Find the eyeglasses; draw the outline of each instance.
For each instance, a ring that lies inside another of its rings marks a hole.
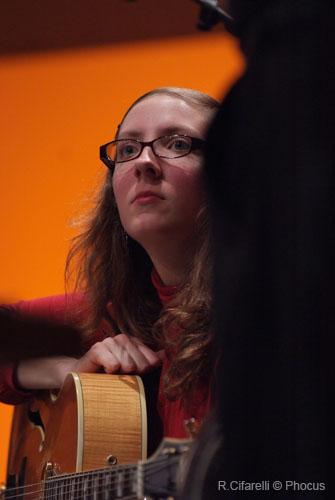
[[[118,139],[101,146],[100,149],[100,158],[109,169],[113,170],[116,163],[122,163],[139,158],[145,146],[149,146],[157,157],[171,159],[177,158],[185,156],[198,149],[203,149],[205,140],[184,135],[175,134],[159,137],[151,141],[146,142],[133,139]]]

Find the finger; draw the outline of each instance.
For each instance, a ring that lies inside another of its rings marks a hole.
[[[107,337],[109,338],[104,340],[107,341],[111,339],[117,343],[119,345],[123,346],[123,347],[127,345],[130,339],[134,339],[134,337],[132,337],[126,334],[122,333],[112,337]]]
[[[139,351],[143,354],[150,366],[150,368],[154,368],[161,365],[165,358],[165,350],[163,349],[159,351],[154,351],[144,344],[142,341],[135,337],[129,337],[129,338],[137,347]]]
[[[115,357],[113,353],[108,353],[105,357],[103,365],[104,371],[109,374],[122,373],[122,369],[121,364],[117,358]]]
[[[85,372],[93,372],[97,371],[102,368],[108,373],[117,373],[120,368],[120,364],[118,360],[114,355],[107,347],[103,342],[99,342],[92,346],[90,350],[78,361],[77,366],[78,371]]]
[[[121,344],[123,349],[127,352],[136,365],[135,372],[140,374],[145,373],[150,370],[156,367],[161,363],[160,360],[151,349],[146,346],[139,340],[129,336],[121,334],[114,338],[115,342],[119,345]],[[123,363],[125,358],[119,358],[123,369],[128,369],[128,366],[124,368]]]
[[[86,353],[82,358],[80,358],[74,366],[73,371],[82,372],[92,373],[98,371],[100,367],[100,365],[95,361]]]
[[[99,366],[99,368],[102,367],[106,373],[117,373],[119,372],[121,368],[121,364],[117,356],[114,355],[114,353],[105,348],[100,351],[97,359],[97,363]]]
[[[120,372],[123,373],[139,373],[142,368],[140,364],[133,358],[127,350],[122,348],[120,355]]]
[[[144,369],[145,358],[143,356],[125,335],[123,335],[124,338],[118,338],[122,336],[120,335],[116,337],[103,340],[103,343],[105,347],[117,360],[119,364],[119,369],[120,373],[135,373],[143,369]]]
[[[161,364],[161,359],[156,353],[146,346],[139,340],[134,337],[130,337],[124,334],[120,334],[115,337],[106,339],[102,342],[114,355],[118,360],[120,364],[120,373],[135,373],[142,374],[155,368]]]
[[[145,355],[141,350],[144,346],[135,345],[130,339],[124,348],[125,350],[134,362],[136,366],[136,372],[140,374],[144,373],[152,368],[152,361],[147,359]]]
[[[160,351],[156,352],[146,346],[142,344],[143,345],[138,345],[138,349],[143,355],[144,356],[151,367],[155,367],[160,366],[164,358],[160,353],[165,351]]]

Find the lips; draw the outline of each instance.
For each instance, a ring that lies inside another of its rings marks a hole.
[[[142,191],[138,193],[137,193],[134,198],[132,202],[139,201],[147,201],[154,200],[155,198],[159,199],[163,199],[163,197],[159,194],[157,192],[151,191]]]

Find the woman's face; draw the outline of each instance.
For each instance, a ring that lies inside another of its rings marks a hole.
[[[121,222],[126,232],[143,246],[167,237],[185,241],[194,235],[195,220],[204,200],[201,171],[202,167],[202,156],[200,151],[194,151],[183,157],[172,159],[157,158],[150,147],[144,147],[140,157],[130,161],[116,164],[113,176],[113,188]],[[166,95],[154,95],[146,98],[131,109],[120,127],[118,138],[132,138],[144,141],[151,141],[161,136],[179,133],[203,139],[210,114],[178,98]]]

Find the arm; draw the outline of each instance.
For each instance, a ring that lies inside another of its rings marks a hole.
[[[14,376],[15,368],[15,364],[0,365],[0,401],[3,403],[14,405],[26,402],[27,401],[32,398],[33,394],[30,392],[22,389],[22,390],[17,387],[14,381],[15,377]]]
[[[62,384],[66,376],[70,371],[91,373],[90,372],[104,371],[106,373],[124,373],[144,374],[158,367],[162,362],[164,355],[163,351],[155,352],[150,349],[137,339],[121,333],[113,338],[109,337],[100,342],[96,342],[80,359],[65,356],[59,357],[37,358],[22,361],[18,364],[16,374],[17,385],[25,390],[40,389],[50,389],[59,388]]]
[[[39,344],[35,346],[30,345],[32,356],[27,359],[23,356],[15,356],[15,360],[20,359],[18,365],[10,364],[0,366],[0,401],[12,404],[21,403],[29,399],[34,395],[33,390],[57,388],[61,386],[68,371],[87,372],[105,371],[107,373],[132,373],[143,374],[159,366],[162,359],[162,352],[156,353],[134,338],[130,338],[124,334],[113,337],[104,338],[105,334],[101,331],[97,331],[93,342],[95,342],[81,358],[70,356],[59,355],[61,350],[64,354],[68,354],[67,343],[60,338],[61,329],[53,328],[50,334],[50,330],[44,331]],[[78,311],[83,311],[82,297],[73,296],[57,296],[19,303],[12,307],[25,315],[33,317],[45,318],[66,325],[74,325],[79,319]],[[47,358],[40,344],[46,344],[49,336],[53,336],[53,344],[57,343],[57,350],[47,351]],[[22,340],[26,343],[30,342],[31,336],[28,329]],[[53,352],[59,356],[49,356],[49,352]]]
[[[17,383],[16,370],[17,363],[23,359],[35,357],[43,357],[52,355],[73,356],[80,351],[81,335],[77,327],[83,308],[82,295],[60,295],[28,301],[23,301],[7,306],[0,306],[0,337],[1,341],[0,362],[0,401],[10,404],[16,404],[24,402],[32,397],[33,393],[21,389]]]

